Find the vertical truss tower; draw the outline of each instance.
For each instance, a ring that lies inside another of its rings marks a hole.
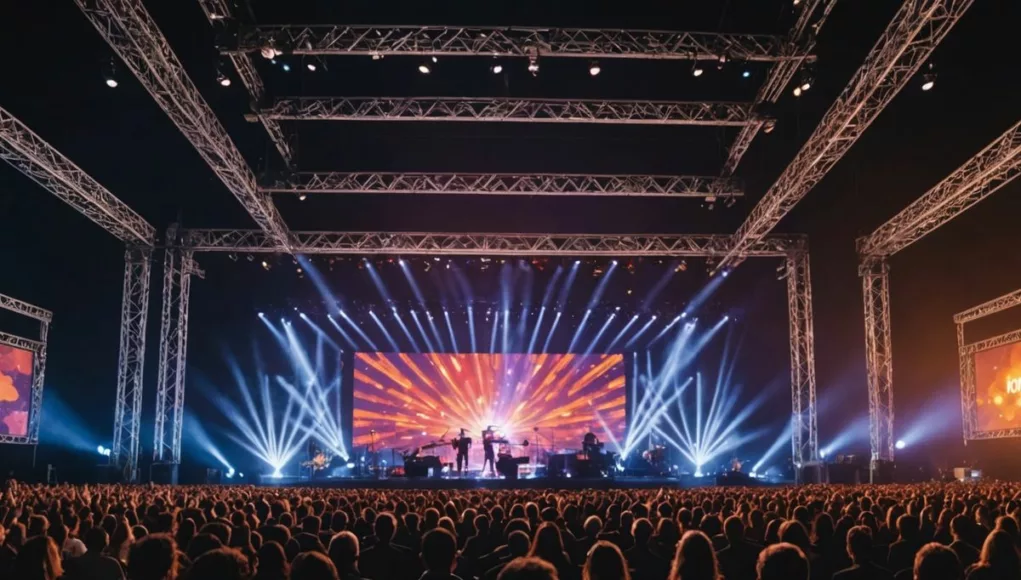
[[[793,461],[798,468],[819,461],[817,424],[815,362],[814,353],[814,332],[809,254],[806,246],[797,251],[791,253],[786,257],[791,363],[792,410],[792,441]]]
[[[113,451],[112,460],[123,469],[125,481],[138,481],[138,461],[143,381],[143,374],[151,263],[151,249],[128,246],[125,255],[125,274],[123,290],[114,428]]]

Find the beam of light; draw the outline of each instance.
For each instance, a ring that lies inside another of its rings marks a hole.
[[[353,350],[358,350],[358,346],[354,339],[338,324],[331,314],[326,314],[329,321],[333,326],[343,337],[350,345]],[[374,345],[372,349],[375,349]]]
[[[418,315],[416,311],[412,309],[411,311],[410,311],[415,324],[419,331],[428,349],[428,352],[438,352],[426,332],[424,327],[419,319]]]
[[[304,313],[300,313],[299,317],[316,333],[317,337],[320,337],[337,350],[342,350],[340,346],[334,341],[314,322]]]
[[[527,353],[532,353],[534,349],[538,334],[542,324],[546,309],[545,305],[540,307],[540,311],[527,348]]]
[[[504,309],[503,314],[502,337],[502,353],[509,353],[509,309]]]
[[[650,308],[650,306],[653,302],[674,277],[677,269],[677,261],[675,260],[664,273],[657,282],[650,290],[647,295],[642,304],[642,310],[647,312]]]
[[[353,329],[358,333],[360,337],[368,343],[371,348],[375,351],[379,350],[377,346],[361,328],[347,315],[345,311],[341,310],[340,313],[341,317],[350,324]],[[371,312],[370,313],[383,330],[387,337],[394,346],[395,350],[398,350],[395,343],[392,340],[389,335],[379,322]]]
[[[293,330],[287,327],[288,348],[287,352],[296,380],[290,381],[278,375],[275,380],[291,397],[291,401],[301,406],[302,413],[311,420],[311,425],[305,424],[305,429],[319,441],[326,445],[333,453],[348,458],[347,450],[343,439],[340,420],[340,394],[341,372],[339,366],[331,377],[327,377],[325,368],[326,360],[324,342],[318,336],[315,346],[315,363],[313,363],[305,346]],[[340,349],[335,349],[329,360],[339,360]],[[331,398],[335,402],[333,413],[328,413]]]
[[[868,442],[869,436],[869,417],[866,415],[855,419],[846,425],[836,436],[820,449],[820,453],[821,457],[828,457],[840,452],[857,443]]]
[[[697,313],[698,308],[708,300],[725,280],[726,276],[713,276],[710,280],[692,299],[686,307],[685,312],[689,314],[693,314]]]
[[[588,303],[587,309],[591,310],[598,304],[601,297],[607,286],[609,281],[617,267],[618,262],[614,259],[609,267],[597,285]]]
[[[658,317],[654,314],[638,331],[634,336],[625,343],[624,348],[630,348],[653,324]]]
[[[610,352],[623,337],[630,328],[636,323],[640,315],[635,314],[626,324],[615,336],[604,350]]]
[[[571,340],[568,348],[566,352],[573,352],[575,346],[578,341],[591,314],[592,310],[588,309],[584,315]]]
[[[468,309],[468,317],[470,333],[471,352],[478,352],[476,341],[475,327],[473,311],[473,307],[469,304]],[[450,324],[448,315],[448,327],[453,337],[453,330]]]
[[[584,356],[591,354],[595,347],[615,318],[617,312],[613,312],[608,317],[584,352]]]
[[[276,328],[268,318],[261,311],[258,315],[259,319],[264,323],[271,332],[276,340],[282,344],[286,343],[286,340],[282,333],[278,330]],[[283,319],[280,320],[283,322]]]
[[[757,462],[753,466],[752,471],[761,472],[763,467],[772,457],[776,453],[785,446],[790,446],[793,430],[793,419],[786,422],[785,426],[776,439]]]
[[[414,295],[421,306],[425,308],[426,301],[417,283],[414,278],[414,276],[405,260],[401,259],[399,261],[400,268],[403,272]]]
[[[576,260],[571,267],[568,277],[558,293],[557,300],[557,305],[561,308],[565,304],[571,289],[580,269],[580,260]]]
[[[301,449],[308,437],[308,431],[302,426],[305,419],[303,411],[290,396],[282,409],[274,403],[270,387],[270,379],[261,369],[260,354],[256,352],[257,377],[253,384],[244,377],[236,360],[229,356],[227,361],[238,392],[242,397],[244,412],[225,396],[218,394],[212,397],[213,403],[239,432],[227,434],[235,442],[271,467],[274,475],[280,474],[282,470]],[[259,394],[258,400],[253,397],[253,393]]]
[[[654,408],[658,401],[662,404],[662,395],[670,384],[676,384],[676,379],[685,368],[677,362],[684,352],[687,340],[693,329],[687,325],[680,336],[670,345],[667,358],[660,372],[654,375],[652,367],[651,354],[646,350],[647,366],[647,374],[644,381],[645,391],[632,417],[632,427],[629,431],[626,449],[630,450],[633,445],[647,435],[653,426]],[[660,404],[661,409],[667,405]]]
[[[393,349],[394,352],[401,352],[400,348],[396,342],[393,337],[385,327],[374,311],[370,310],[369,312],[370,316],[374,321],[382,332],[389,343]]]
[[[909,415],[902,423],[903,427],[897,441],[903,441],[906,446],[913,446],[921,444],[927,441],[939,439],[960,432],[961,411],[959,389],[954,388],[932,389],[937,395],[928,397],[923,405],[910,411]]]
[[[421,352],[421,349],[415,340],[406,324],[405,324],[396,307],[392,305],[391,310],[396,320],[407,338],[411,344],[415,352]]]
[[[426,318],[432,332],[436,340],[436,345],[440,351],[446,350],[442,338],[442,336],[438,330],[434,319],[435,317],[427,310],[423,310],[423,313]],[[456,345],[451,347],[456,350]]]
[[[39,441],[48,444],[67,449],[89,452],[94,450],[97,437],[90,426],[76,410],[62,399],[57,389],[51,386],[42,393],[44,397],[39,425]]]
[[[182,445],[186,445],[190,448],[194,446],[229,470],[235,469],[220,450],[212,441],[199,419],[189,411],[185,411],[183,419]]]
[[[325,303],[330,304],[337,304],[337,295],[332,289],[312,260],[303,255],[298,255],[297,259],[304,272],[308,275]]]
[[[531,300],[533,292],[534,282],[534,270],[523,260],[518,263],[524,271],[525,279],[525,286],[523,290],[523,296],[522,311],[520,315],[514,339],[513,348],[514,352],[520,352],[525,346],[528,316],[531,309]]]
[[[451,346],[454,353],[458,353],[459,349],[457,343],[452,325],[449,313],[445,307],[443,311],[449,334]],[[474,332],[472,329],[472,336],[474,339]]]
[[[544,343],[542,351],[543,354],[547,353],[549,346],[562,314],[558,309],[554,321],[547,335],[547,337]]]
[[[492,313],[493,319],[493,323],[492,328],[490,350],[490,354],[494,354],[496,350],[496,346],[497,332],[499,324],[500,312]],[[490,313],[487,311],[487,315]]]
[[[676,317],[670,322],[658,333],[653,337],[646,346],[647,349],[650,346],[665,335],[666,335],[668,331],[682,319],[686,317],[686,313],[682,313]],[[694,326],[695,322],[694,320],[686,324],[686,326],[689,325]]]
[[[363,261],[368,272],[381,296],[386,304],[392,305],[393,301],[386,287],[384,282],[370,260],[363,258]]]

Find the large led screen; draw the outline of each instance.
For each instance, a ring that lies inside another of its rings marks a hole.
[[[356,353],[354,369],[353,442],[356,450],[372,448],[382,453],[381,459],[400,461],[400,454],[443,439],[450,442],[463,427],[474,442],[468,459],[473,468],[480,467],[483,459],[482,432],[491,425],[498,436],[513,444],[507,449],[512,455],[534,457],[537,449],[579,449],[585,433],[594,433],[612,451],[616,442],[622,442],[626,429],[626,392],[623,354],[576,355],[572,354],[460,354]],[[422,453],[439,455],[444,461],[452,461],[455,454],[449,443]],[[519,445],[526,439],[534,445],[529,449]]]
[[[33,375],[33,352],[7,345],[0,344],[0,434],[21,437],[27,436]]]
[[[1021,341],[974,353],[975,371],[975,384],[977,417],[976,430],[981,431],[1021,428]]]

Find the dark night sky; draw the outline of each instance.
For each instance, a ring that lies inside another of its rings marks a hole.
[[[860,287],[853,240],[881,224],[1018,121],[1021,93],[1014,37],[1021,4],[1010,0],[978,0],[933,55],[939,76],[935,90],[923,94],[917,81],[909,84],[830,173],[776,229],[811,236],[819,394],[844,401],[820,420],[821,442],[848,418],[867,412]],[[105,88],[99,69],[112,52],[70,0],[39,0],[0,7],[0,18],[10,24],[0,39],[5,58],[0,103],[161,230],[178,218],[188,227],[252,227],[249,218],[142,87],[122,69],[120,88]],[[657,199],[400,197],[341,196],[308,200],[280,199],[278,204],[292,229],[461,231],[732,232],[800,147],[893,15],[897,2],[841,0],[818,39],[815,87],[800,100],[787,94],[777,106],[778,130],[758,137],[738,170],[749,195],[735,206],[707,211],[698,201]],[[696,128],[438,124],[324,123],[299,126],[299,166],[306,170],[511,171],[716,173],[736,131]],[[123,253],[118,241],[5,164],[0,167],[0,235],[1,291],[54,310],[46,389],[76,407],[96,436],[107,437],[112,420]],[[892,258],[893,342],[897,415],[909,421],[928,399],[957,393],[957,362],[952,313],[1021,287],[1021,253],[1015,250],[1017,216],[1021,214],[1021,181],[1014,181],[949,225]],[[270,92],[277,95],[493,95],[727,100],[751,98],[765,71],[744,82],[733,68],[692,79],[688,63],[608,61],[598,79],[589,78],[582,60],[545,61],[536,80],[515,63],[503,80],[491,78],[482,59],[444,59],[427,79],[415,72],[416,59],[331,59],[328,72],[311,75],[298,66],[288,75],[257,59]],[[790,1],[668,2],[557,2],[518,2],[440,10],[418,3],[260,2],[252,2],[259,21],[636,27],[781,33],[791,22]],[[243,261],[234,264],[220,256],[201,259],[210,276],[194,285],[190,371],[213,372],[220,359],[219,344],[244,339],[252,329],[238,320],[256,308],[280,307],[291,292],[313,292]],[[195,1],[145,3],[201,91],[257,173],[281,166],[261,127],[244,122],[248,98],[239,82],[225,90],[214,83],[215,35]],[[772,266],[749,266],[726,295],[732,306],[761,308],[762,327],[746,331],[762,344],[787,341],[782,283],[772,281]],[[944,430],[947,457],[964,458],[1017,445],[1003,442],[961,447],[959,416]],[[155,388],[159,268],[154,268],[146,389],[149,400]],[[786,373],[787,361],[747,347],[741,363],[750,375]],[[1021,326],[1021,311],[969,326],[969,339],[979,339]],[[17,332],[23,322],[4,316],[0,322]]]

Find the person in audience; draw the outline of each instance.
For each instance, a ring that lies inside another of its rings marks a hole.
[[[257,553],[257,570],[253,580],[288,580],[290,573],[290,567],[287,561],[283,547],[278,543],[274,541],[270,541],[262,544]]]
[[[810,580],[810,564],[802,549],[792,543],[780,542],[767,547],[760,554],[756,565],[757,575],[757,580]]]
[[[528,556],[542,559],[554,566],[560,580],[577,580],[580,576],[577,567],[573,565],[569,556],[565,551],[560,529],[552,522],[544,522],[538,527]]]
[[[437,528],[426,533],[422,540],[422,560],[426,572],[421,576],[421,580],[462,580],[453,573],[456,561],[457,549],[457,541],[455,535],[448,530],[441,528]]]
[[[328,557],[317,551],[306,551],[298,555],[291,564],[290,580],[339,580],[338,576],[338,572],[332,561]]]
[[[186,580],[248,580],[252,577],[248,560],[240,551],[230,548],[220,547],[204,553],[192,563],[187,573]]]
[[[129,550],[127,569],[127,575],[130,580],[176,580],[178,571],[178,554],[175,540],[168,534],[150,534],[132,544]]]
[[[994,530],[986,537],[977,563],[970,568],[967,575],[968,580],[1016,580],[1021,579],[1021,563],[1017,547],[1008,533],[1002,530]]]
[[[949,547],[933,542],[923,545],[917,552],[912,566],[914,580],[959,580],[963,577],[960,563],[955,553]]]
[[[905,514],[897,517],[896,524],[899,540],[889,545],[889,553],[887,562],[890,570],[896,574],[899,571],[912,568],[916,554],[921,546],[919,535],[919,519],[911,515]]]
[[[589,549],[582,573],[582,580],[631,580],[627,563],[618,546],[606,540],[599,540]]]
[[[893,574],[888,570],[875,564],[873,560],[874,548],[871,529],[866,526],[854,526],[847,532],[846,547],[847,554],[853,563],[851,567],[837,572],[833,575],[833,580],[893,580]]]
[[[969,526],[971,522],[968,517],[961,515],[956,515],[950,521],[950,530],[952,541],[949,545],[950,549],[956,554],[963,569],[967,569],[977,562],[980,554],[978,549],[970,544],[966,539],[969,534]]]
[[[360,580],[362,577],[359,571],[358,564],[360,547],[357,537],[350,531],[341,531],[333,536],[330,542],[328,550],[329,557],[335,566],[340,580]]]
[[[710,539],[703,532],[693,530],[685,532],[677,546],[670,572],[669,580],[718,580],[720,576],[718,563]]]
[[[19,551],[11,570],[10,578],[21,580],[56,580],[64,574],[59,549],[53,539],[45,535],[35,535],[27,540]]]
[[[551,564],[539,558],[531,557],[518,557],[502,568],[496,580],[558,580],[557,571]]]
[[[746,539],[746,531],[740,516],[732,515],[724,521],[724,534],[727,546],[717,552],[717,557],[721,573],[726,580],[755,580],[755,567],[761,548],[753,544]]]

